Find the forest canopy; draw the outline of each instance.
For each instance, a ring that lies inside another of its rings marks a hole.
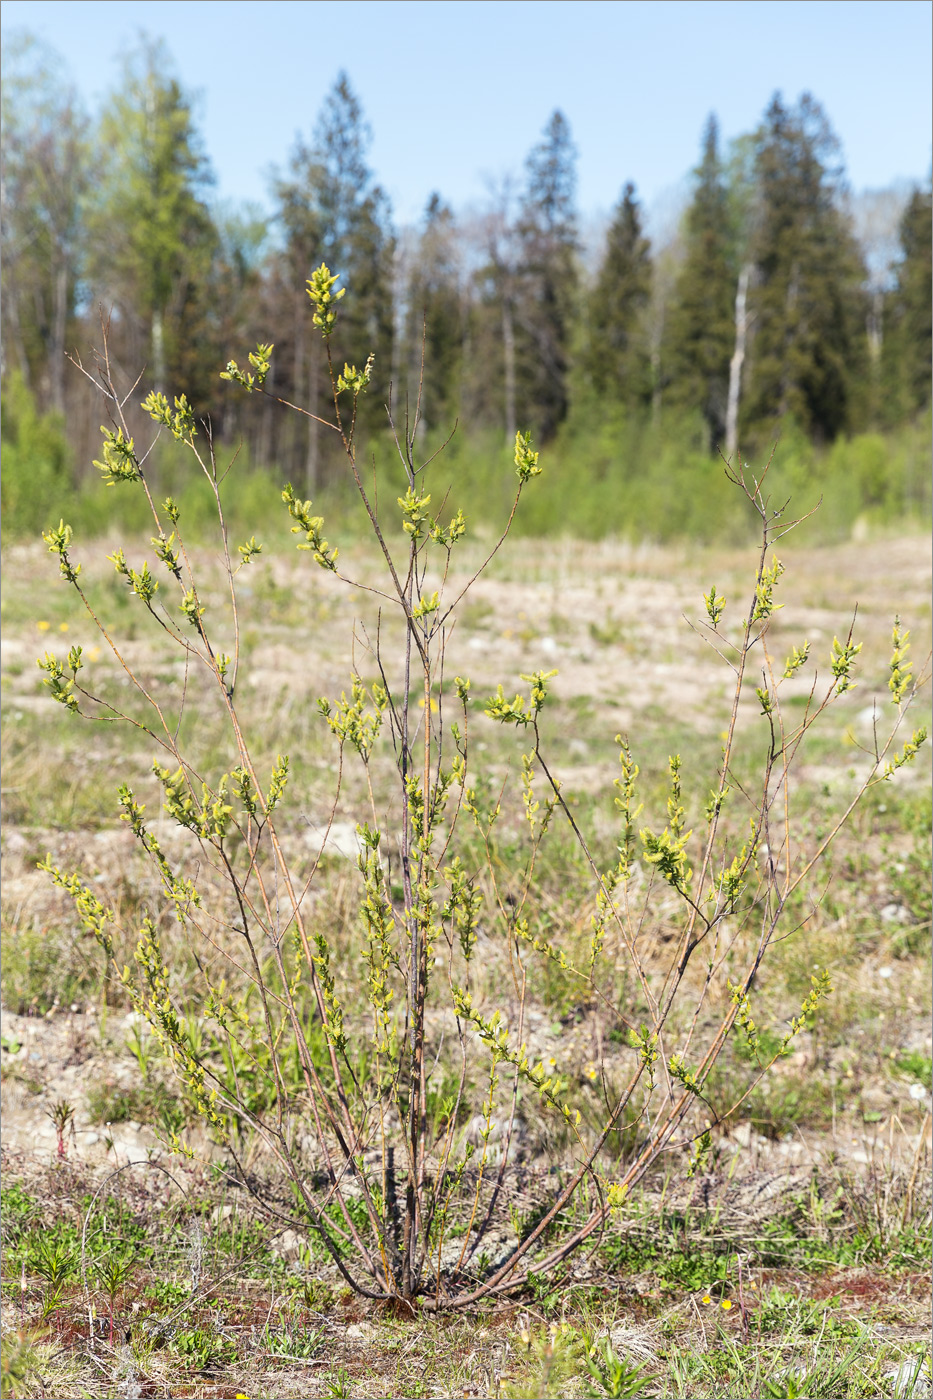
[[[74,352],[92,369],[104,311],[113,363],[141,400],[151,390],[187,395],[220,447],[238,449],[249,467],[312,492],[339,490],[339,453],[315,418],[281,414],[270,397],[236,395],[219,375],[229,358],[275,343],[267,389],[326,418],[329,379],[306,303],[305,280],[325,261],[351,295],[331,348],[336,363],[375,360],[361,429],[378,448],[390,395],[395,413],[420,411],[426,438],[440,441],[457,425],[453,458],[493,506],[518,426],[552,448],[555,485],[528,528],[662,535],[705,532],[718,517],[720,453],[766,456],[778,438],[789,484],[837,485],[852,498],[840,526],[867,510],[890,520],[926,509],[931,369],[931,187],[873,192],[870,219],[846,186],[838,139],[816,97],[774,95],[755,130],[724,146],[713,114],[705,124],[683,216],[664,242],[652,242],[636,186],[624,181],[599,247],[584,249],[576,193],[577,151],[567,114],[554,110],[517,176],[492,190],[484,209],[457,212],[436,191],[418,227],[398,230],[369,158],[371,135],[359,98],[343,72],[284,158],[270,134],[270,210],[219,203],[192,104],[163,45],[145,42],[126,57],[120,79],[96,120],[90,120],[51,52],[23,33],[6,44],[3,57],[2,244],[5,530],[36,530],[46,523],[37,480],[88,492],[100,409],[66,355]],[[709,481],[704,504],[685,516],[678,486],[685,472]]]

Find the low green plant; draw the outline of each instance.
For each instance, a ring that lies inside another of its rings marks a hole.
[[[171,1349],[184,1360],[190,1369],[204,1372],[213,1371],[234,1363],[237,1358],[236,1347],[232,1340],[211,1327],[201,1326],[176,1332],[171,1341]]]
[[[588,1349],[586,1359],[588,1371],[597,1388],[590,1388],[583,1393],[591,1397],[609,1397],[613,1400],[627,1400],[631,1397],[644,1395],[653,1380],[642,1365],[632,1365],[623,1358],[617,1356],[609,1338],[595,1343]]]
[[[155,566],[118,548],[108,558],[139,619],[178,649],[187,683],[169,687],[131,664],[85,589],[71,527],[62,520],[44,539],[118,664],[125,687],[93,685],[81,646],[39,660],[49,692],[75,722],[124,723],[154,750],[153,777],[185,853],[170,856],[130,785],[118,789],[121,815],[151,864],[160,893],[141,914],[132,965],[117,958],[128,931],[83,875],[42,862],[98,943],[138,1016],[146,1021],[182,1085],[183,1097],[244,1176],[261,1146],[286,1176],[294,1206],[282,1219],[327,1252],[347,1285],[366,1298],[434,1310],[464,1308],[553,1277],[663,1158],[678,1157],[690,1177],[706,1169],[718,1130],[813,1022],[833,988],[831,968],[814,966],[779,1026],[759,1027],[755,983],[774,943],[807,929],[800,903],[841,827],[863,795],[912,761],[927,735],[905,722],[924,676],[914,676],[898,622],[889,672],[893,721],[866,756],[868,770],[842,814],[815,832],[798,829],[796,774],[815,727],[855,685],[860,647],[853,625],[840,630],[820,663],[805,637],[779,655],[768,642],[785,568],[773,551],[794,524],[747,465],[726,466],[732,489],[758,519],[761,540],[745,597],[738,605],[711,586],[696,628],[723,663],[731,691],[720,756],[697,805],[680,754],[670,754],[664,796],[644,815],[636,749],[625,735],[615,738],[615,841],[608,853],[589,836],[579,801],[563,787],[546,736],[553,671],[535,670],[477,703],[469,679],[446,667],[451,627],[472,586],[499,550],[542,467],[528,433],[515,435],[515,491],[502,532],[478,568],[459,575],[456,559],[469,522],[437,480],[438,462],[418,458],[418,411],[394,431],[401,481],[378,469],[371,486],[356,453],[357,408],[372,368],[329,363],[334,411],[324,427],[339,441],[383,566],[378,580],[348,572],[318,513],[287,484],[281,495],[298,546],[329,579],[375,594],[380,611],[373,631],[360,627],[357,664],[342,694],[318,699],[320,722],[332,735],[337,788],[321,826],[330,832],[352,767],[359,797],[355,955],[351,959],[313,895],[330,870],[325,854],[307,866],[290,841],[287,811],[293,757],[246,734],[238,702],[245,677],[240,577],[264,548],[254,535],[234,546],[225,507],[225,474],[184,396],[149,395],[143,408],[192,457],[213,497],[225,580],[223,599],[203,583],[187,538],[184,500],[156,500],[112,382],[105,343],[99,374],[111,418],[97,465],[107,486],[136,491],[150,512]],[[504,1254],[493,1246],[521,1108],[539,1112],[569,1166],[547,1205]],[[567,1075],[528,1049],[528,982],[543,971],[604,1028],[590,1073]],[[543,916],[538,877],[548,849],[575,846],[570,871],[576,933]],[[514,795],[483,771],[474,729],[489,722],[513,736]],[[325,265],[307,283],[327,356],[341,293]],[[754,1070],[738,1091],[713,1099],[711,1077],[726,1044],[736,1039]],[[268,395],[271,345],[222,375],[245,392]],[[217,739],[201,753],[189,709],[196,702],[223,718],[229,755],[218,772]],[[198,991],[178,985],[169,948],[171,927],[199,970]],[[807,705],[784,707],[782,697],[807,667],[812,678]],[[486,978],[480,937],[498,951],[499,985]],[[190,1154],[178,1129],[172,1145]]]
[[[11,1400],[21,1400],[36,1393],[35,1385],[41,1384],[41,1358],[36,1346],[48,1335],[36,1328],[21,1328],[15,1331],[5,1327],[0,1345],[0,1378],[4,1400],[8,1395]]]
[[[260,1335],[259,1342],[261,1348],[272,1356],[298,1360],[313,1358],[321,1349],[326,1335],[324,1329],[311,1327],[296,1328],[288,1325],[280,1328],[274,1328],[267,1324]]]
[[[354,1395],[354,1381],[345,1367],[339,1367],[327,1373],[322,1378],[325,1394],[331,1400],[347,1400]]]

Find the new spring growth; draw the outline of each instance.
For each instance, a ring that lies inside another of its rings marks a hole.
[[[760,1036],[757,1026],[750,1013],[750,1004],[748,995],[739,984],[734,984],[727,978],[727,987],[729,991],[732,1003],[737,1007],[735,1022],[744,1032],[749,1050],[760,1060]]]
[[[241,557],[241,563],[238,568],[250,563],[253,558],[262,552],[263,547],[261,543],[257,543],[253,535],[247,543],[238,546],[238,551]]]
[[[485,1018],[473,1008],[471,995],[457,988],[452,988],[454,1011],[459,1018],[470,1021],[476,1028],[479,1038],[486,1046],[492,1057],[494,1065],[504,1061],[512,1065],[521,1077],[527,1080],[536,1090],[542,1098],[554,1107],[572,1128],[580,1123],[580,1113],[573,1114],[558,1096],[561,1081],[555,1076],[549,1076],[543,1062],[536,1065],[530,1060],[523,1044],[517,1052],[509,1047],[507,1031],[500,1012],[496,1011],[491,1018]]]
[[[345,363],[343,373],[337,378],[337,393],[349,392],[356,398],[369,385],[374,361],[374,355],[370,354],[362,371],[357,370],[356,366]]]
[[[419,495],[409,486],[404,497],[398,497],[397,502],[402,512],[402,526],[404,531],[414,541],[421,539],[433,523],[428,511],[431,498],[430,494]]]
[[[60,572],[67,582],[75,583],[81,571],[81,565],[72,565],[68,556],[68,549],[73,537],[72,528],[61,520],[59,526],[43,533],[43,539],[47,544],[49,552],[57,554],[59,558]]]
[[[660,835],[656,835],[649,829],[641,830],[640,836],[646,861],[657,866],[659,873],[679,893],[686,894],[692,877],[692,870],[687,866],[685,849],[692,832],[682,832],[685,812],[681,800],[680,768],[681,760],[679,754],[669,757],[671,785],[668,801],[669,824]]]
[[[196,428],[193,412],[185,394],[174,398],[175,411],[173,412],[165,395],[161,393],[151,392],[141,405],[153,420],[167,427],[176,439],[191,442],[196,435]]]
[[[152,600],[159,586],[158,581],[151,576],[148,567],[148,563],[144,562],[141,571],[133,570],[127,564],[122,549],[118,549],[115,553],[106,557],[114,564],[115,571],[123,576],[132,592],[141,598],[145,605],[151,609]]]
[[[37,666],[47,672],[43,683],[48,686],[53,699],[62,703],[70,712],[79,713],[79,702],[73,692],[78,670],[82,667],[82,647],[76,646],[70,649],[68,656],[68,664],[72,674],[70,679],[66,678],[64,668],[53,654],[47,652],[44,658],[37,660]]]
[[[121,481],[135,481],[141,479],[141,473],[134,449],[134,440],[125,438],[121,429],[114,433],[101,424],[101,432],[103,436],[103,462],[95,459],[93,464],[100,469],[107,485],[112,486]]]
[[[205,608],[199,604],[194,588],[189,588],[185,593],[179,608],[189,622],[198,632],[202,632],[201,618],[205,612]]]
[[[514,460],[518,477],[523,484],[528,482],[531,478],[541,474],[542,470],[538,465],[539,452],[533,451],[531,433],[518,431],[516,435]]]
[[[266,813],[271,813],[283,798],[289,775],[289,755],[278,754],[272,772],[266,805]]]
[[[840,695],[849,690],[855,688],[855,682],[850,678],[855,658],[862,649],[862,643],[852,643],[851,634],[844,643],[840,643],[838,638],[834,636],[831,660],[831,668],[836,684],[836,694]]]
[[[900,768],[913,761],[919,749],[929,736],[926,726],[922,726],[914,731],[911,740],[906,742],[901,753],[895,752],[891,760],[887,763],[882,777],[887,780]]]
[[[541,954],[557,964],[564,971],[581,978],[589,975],[581,971],[570,962],[563,950],[537,935],[532,934],[527,919],[522,918],[515,921],[512,928],[515,937],[519,938]]]
[[[530,675],[521,675],[521,679],[532,685],[527,712],[525,698],[518,693],[512,702],[506,700],[501,683],[497,689],[497,694],[488,700],[484,712],[488,717],[503,723],[513,722],[525,726],[535,722],[547,696],[546,682],[558,673],[555,669],[546,673],[538,671]]]
[[[527,820],[533,835],[535,831],[537,817],[540,807],[540,802],[535,798],[533,788],[534,771],[533,766],[533,754],[522,754],[521,758],[522,766],[522,794],[526,820]]]
[[[802,648],[794,646],[791,653],[786,662],[783,674],[783,679],[790,679],[801,669],[808,659],[810,650],[810,641],[805,641]]]
[[[727,868],[723,869],[718,878],[717,886],[710,889],[707,898],[710,902],[714,901],[719,893],[722,897],[725,905],[730,912],[734,911],[736,902],[747,884],[745,872],[748,862],[750,843],[746,842]]]
[[[833,990],[830,980],[830,975],[827,969],[818,969],[811,977],[811,991],[802,1003],[800,1014],[790,1020],[790,1028],[781,1041],[778,1054],[782,1056],[788,1054],[791,1041],[806,1025],[806,1018],[815,1013],[821,1003]]]
[[[445,868],[444,877],[450,886],[450,895],[441,911],[442,918],[450,920],[457,935],[465,961],[469,964],[477,939],[477,926],[482,903],[482,892],[472,885],[462,865],[460,858],[456,857],[450,866]]]
[[[249,353],[249,362],[256,374],[240,370],[236,361],[232,360],[228,362],[225,370],[220,372],[220,378],[239,384],[249,392],[262,387],[271,367],[271,355],[274,345],[259,343],[255,352]]]
[[[180,555],[174,547],[176,540],[176,535],[174,531],[167,537],[163,534],[157,537],[151,537],[151,542],[155,548],[156,554],[159,559],[173,575],[177,579],[181,579]]]
[[[654,1081],[654,1067],[659,1057],[659,1052],[657,1048],[657,1033],[648,1031],[646,1027],[642,1026],[637,1029],[633,1028],[629,1029],[628,1042],[630,1047],[639,1051],[642,1063],[646,1070],[652,1085]]]
[[[628,741],[620,735],[615,735],[615,741],[619,748],[619,759],[622,775],[613,780],[617,791],[614,802],[622,820],[618,849],[619,853],[619,874],[624,880],[629,877],[634,856],[636,827],[635,823],[642,810],[642,804],[634,806],[636,780],[640,771],[632,756]]]
[[[707,1164],[712,1147],[712,1138],[711,1131],[708,1126],[695,1141],[690,1157],[687,1170],[687,1179],[692,1179],[698,1171],[702,1170]]]
[[[436,519],[432,522],[429,532],[431,539],[437,544],[450,549],[452,545],[464,535],[466,528],[466,524],[462,509],[458,509],[457,513],[446,527],[442,527]]]
[[[761,705],[761,714],[766,715],[772,714],[774,709],[774,703],[773,698],[766,685],[763,687],[757,687],[755,693]]]
[[[730,785],[725,785],[718,791],[711,791],[705,810],[707,825],[711,825],[718,816],[731,790]]]
[[[667,803],[671,834],[679,836],[682,831],[685,813],[682,803],[682,795],[680,773],[682,762],[681,758],[679,754],[669,757],[669,769],[671,780],[671,788]]]
[[[367,930],[367,946],[363,956],[367,971],[368,997],[374,1013],[373,1045],[376,1053],[386,1055],[391,1061],[396,1058],[396,1041],[391,1019],[391,1004],[394,994],[390,984],[391,967],[398,965],[391,948],[395,927],[394,914],[386,893],[384,876],[378,853],[380,834],[366,824],[356,827],[362,847],[357,864],[364,877],[364,898],[361,905],[361,913]]]
[[[333,289],[341,274],[333,275],[323,262],[307,282],[307,293],[314,307],[313,324],[320,329],[325,340],[329,338],[334,329],[337,317],[336,304],[345,294],[345,287],[335,293]]]
[[[168,1058],[173,1062],[194,1106],[218,1131],[223,1132],[223,1125],[215,1110],[217,1091],[206,1089],[205,1071],[189,1034],[182,1024],[171,1002],[168,980],[168,967],[164,961],[154,924],[147,917],[143,922],[135,954],[135,959],[149,988],[149,996],[144,999],[133,990],[129,970],[125,969],[121,979],[129,992],[136,1010],[142,1013],[148,1021]]]
[[[909,648],[910,630],[901,631],[900,617],[896,615],[893,628],[892,641],[893,650],[890,665],[890,675],[888,685],[894,704],[900,706],[911,681],[912,663],[906,659]]]
[[[316,953],[312,954],[312,959],[315,965],[324,1003],[324,1029],[329,1041],[338,1052],[346,1053],[347,1039],[344,1031],[342,1006],[336,994],[334,980],[330,970],[329,948],[324,934],[320,932],[315,935]]]
[[[695,1094],[698,1090],[697,1072],[688,1069],[683,1057],[676,1055],[672,1055],[669,1060],[669,1068],[672,1078],[679,1082],[689,1091]]]
[[[413,608],[412,615],[414,619],[420,619],[425,618],[436,612],[439,606],[439,593],[435,590],[431,595],[422,595],[419,603]]]
[[[115,919],[114,912],[104,906],[92,891],[82,882],[77,874],[64,875],[59,868],[53,865],[51,854],[47,854],[45,861],[37,862],[37,868],[44,871],[51,876],[53,883],[67,892],[73,900],[82,924],[95,938],[109,959],[113,957],[113,945],[112,936],[106,925]]]
[[[715,584],[707,594],[703,595],[705,605],[712,627],[716,629],[725,609],[726,601],[725,596],[717,596]]]
[[[330,703],[324,696],[318,700],[318,708],[340,743],[350,742],[364,762],[368,760],[382,724],[384,712],[388,703],[388,694],[380,682],[374,682],[368,693],[359,676],[355,675],[352,682],[350,699],[343,691],[333,710]],[[371,695],[373,710],[367,710],[367,701]]]
[[[785,570],[777,557],[773,556],[771,565],[763,567],[756,584],[756,592],[755,603],[752,615],[752,623],[763,620],[771,616],[772,612],[784,606],[773,602],[773,595],[774,589],[779,579]]]
[[[298,523],[291,528],[291,533],[305,535],[305,542],[297,544],[298,549],[311,551],[315,560],[321,567],[330,571],[335,571],[338,550],[330,547],[328,541],[324,539],[322,533],[324,522],[323,517],[311,515],[312,501],[301,501],[295,494],[292,487],[289,483],[282,491],[282,498],[286,505],[290,516]]]
[[[176,876],[171,869],[155,835],[146,828],[144,821],[145,805],[137,802],[133,793],[127,784],[122,784],[118,791],[122,811],[121,818],[129,824],[134,834],[157,864],[163,881],[164,892],[172,903],[179,923],[184,924],[190,907],[201,907],[201,898],[190,878]]]
[[[190,830],[197,835],[214,843],[223,841],[233,809],[225,800],[228,775],[222,777],[216,796],[211,793],[206,783],[202,784],[202,804],[198,804],[190,791],[184,771],[181,767],[173,774],[156,762],[153,766],[153,772],[163,787],[165,796],[164,807],[168,814],[180,825]]]

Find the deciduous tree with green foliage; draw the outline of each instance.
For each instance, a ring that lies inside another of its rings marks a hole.
[[[404,494],[372,488],[356,448],[359,399],[369,389],[371,360],[336,365],[331,347],[343,306],[338,277],[321,264],[306,282],[309,318],[323,341],[332,392],[330,426],[371,529],[380,573],[349,571],[317,513],[288,483],[280,495],[299,548],[330,578],[379,596],[378,627],[356,631],[358,658],[346,689],[316,702],[334,744],[333,797],[316,815],[330,834],[348,765],[360,765],[353,943],[339,944],[320,864],[284,820],[293,760],[307,762],[305,693],[293,686],[283,716],[298,710],[297,752],[262,756],[270,736],[249,729],[239,703],[250,654],[241,614],[251,595],[238,578],[264,548],[254,535],[233,547],[224,500],[231,481],[185,397],[149,393],[141,408],[204,474],[215,505],[222,589],[206,581],[188,539],[187,500],[153,494],[147,453],[134,446],[103,344],[97,376],[112,418],[96,465],[109,485],[138,492],[148,508],[157,569],[117,548],[109,557],[141,625],[174,645],[187,681],[135,661],[88,593],[73,529],[63,520],[43,535],[61,576],[120,665],[112,685],[79,643],[38,660],[50,695],[73,723],[122,722],[152,752],[152,785],[177,835],[170,843],[127,782],[115,794],[121,815],[152,867],[152,902],[136,924],[131,966],[118,955],[130,934],[86,873],[40,862],[101,948],[109,970],[170,1061],[190,1110],[224,1148],[229,1166],[282,1226],[309,1232],[352,1289],[369,1299],[431,1310],[465,1309],[533,1285],[597,1235],[653,1167],[679,1159],[690,1176],[707,1163],[715,1135],[752,1089],[717,1085],[712,1074],[728,1040],[738,1040],[759,1078],[787,1054],[833,988],[828,967],[816,967],[777,1031],[765,1037],[756,1023],[758,978],[772,944],[805,928],[813,873],[860,797],[911,761],[928,734],[905,723],[918,689],[906,631],[896,619],[887,674],[891,722],[876,721],[864,771],[843,814],[812,827],[798,822],[797,769],[813,727],[855,683],[860,645],[849,626],[817,658],[806,638],[775,654],[769,637],[784,567],[773,551],[794,523],[767,496],[766,471],[729,473],[762,527],[745,597],[734,601],[710,586],[695,624],[724,664],[727,698],[722,744],[699,801],[684,788],[681,755],[669,755],[667,798],[643,816],[635,748],[617,735],[613,840],[601,845],[583,831],[542,722],[555,672],[534,671],[476,704],[468,676],[449,674],[451,630],[462,601],[504,543],[523,495],[543,473],[529,432],[516,432],[512,510],[470,567],[459,563],[469,520],[447,491],[439,453],[417,456],[417,415],[394,427]],[[590,1070],[560,1075],[529,1049],[531,970],[555,979],[595,1020]],[[555,1133],[562,1164],[534,1216],[507,1229],[507,1192],[521,1102],[535,1102]],[[540,889],[539,868],[560,834],[571,850],[568,928]],[[477,710],[514,737],[513,784],[484,772]],[[221,377],[247,395],[267,393],[273,347],[261,343],[242,364],[229,359]],[[196,948],[197,989],[174,977],[168,930]],[[213,702],[224,727],[210,736],[185,721],[189,708]],[[485,948],[501,950],[505,989],[476,974]],[[788,703],[785,685],[809,667],[807,708]],[[257,1170],[264,1155],[288,1185],[271,1199]],[[500,840],[508,805],[516,834]],[[175,1129],[170,1146],[194,1154]],[[759,708],[746,714],[751,685]]]
[[[92,173],[87,121],[73,88],[64,81],[56,55],[26,33],[3,43],[0,136],[0,226],[3,248],[1,269],[4,318],[4,371],[17,370],[44,409],[65,410],[65,356],[69,332],[74,330],[76,288],[83,269],[87,235],[83,206]]]
[[[173,75],[165,46],[147,41],[125,60],[123,84],[103,111],[98,138],[101,156],[100,180],[89,208],[89,288],[94,300],[118,309],[122,355],[130,361],[147,360],[146,381],[161,392],[183,382],[194,404],[209,404],[214,384],[197,346],[210,309],[204,303],[218,237],[205,199],[213,178],[194,121],[191,101]]]

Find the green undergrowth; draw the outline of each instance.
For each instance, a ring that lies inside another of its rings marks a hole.
[[[548,476],[516,521],[515,531],[526,536],[572,535],[582,539],[613,537],[635,541],[715,540],[719,545],[748,543],[755,523],[726,481],[720,456],[709,452],[701,419],[665,414],[658,420],[587,403],[579,405],[548,448]],[[774,498],[821,505],[817,517],[802,528],[801,541],[815,544],[848,538],[853,531],[878,534],[914,521],[923,529],[930,511],[930,415],[889,433],[864,432],[826,446],[815,446],[791,423],[785,423],[774,447],[770,487]],[[122,532],[148,532],[145,501],[138,493],[109,490],[94,478],[75,482],[71,449],[61,421],[54,414],[38,415],[22,380],[12,375],[4,389],[3,464],[3,532],[9,538],[33,538],[53,524],[46,503],[54,499],[80,538],[98,534],[102,522]],[[445,450],[444,466],[461,499],[483,502],[485,518],[470,521],[471,529],[496,530],[511,506],[512,448],[497,434],[456,429]],[[216,448],[222,468],[229,466],[228,524],[285,539],[288,528],[278,495],[288,475],[271,463],[252,462],[245,447],[232,442]],[[156,495],[184,493],[186,538],[191,542],[210,537],[214,521],[211,493],[160,441],[147,464]],[[336,458],[318,488],[296,479],[295,490],[312,496],[333,530],[351,539],[367,534],[366,518]],[[361,446],[361,460],[375,461],[378,487],[388,495],[401,491],[391,434],[382,431]],[[425,445],[428,455],[449,438],[447,430]]]
[[[737,1230],[720,1206],[675,1208],[635,1196],[614,1218],[587,1272],[532,1280],[506,1311],[481,1311],[465,1333],[462,1321],[377,1313],[364,1327],[364,1349],[342,1347],[343,1328],[361,1314],[344,1289],[318,1278],[316,1251],[304,1252],[290,1266],[273,1247],[279,1226],[252,1217],[246,1201],[208,1181],[194,1192],[184,1212],[173,1212],[154,1197],[102,1194],[94,1200],[65,1166],[35,1188],[9,1177],[3,1189],[4,1298],[21,1319],[19,1330],[4,1333],[4,1394],[38,1395],[56,1374],[55,1395],[90,1394],[85,1380],[88,1304],[103,1347],[119,1336],[134,1375],[161,1375],[177,1392],[206,1396],[219,1383],[258,1400],[302,1394],[393,1397],[447,1395],[478,1382],[502,1397],[644,1396],[667,1397],[894,1397],[912,1394],[905,1381],[920,1375],[929,1351],[922,1342],[885,1341],[880,1325],[900,1316],[898,1301],[928,1256],[927,1224],[893,1232],[881,1253],[864,1238],[844,1192],[817,1182],[759,1230]],[[876,1296],[892,1300],[853,1313],[851,1300],[869,1267]],[[81,1226],[87,1211],[86,1261],[89,1301],[81,1278]],[[123,1396],[128,1381],[119,1379],[92,1393]],[[311,1391],[300,1367],[316,1362],[319,1387]]]

